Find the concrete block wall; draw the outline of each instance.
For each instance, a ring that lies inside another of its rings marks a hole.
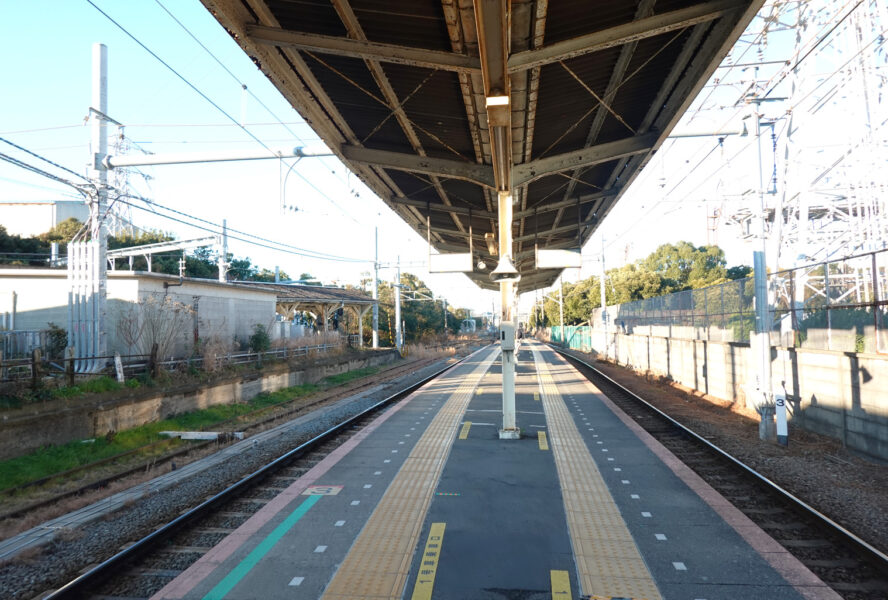
[[[772,380],[777,389],[783,381],[789,396],[789,417],[794,425],[839,439],[849,448],[880,460],[888,460],[888,357],[874,354],[774,347],[772,351]],[[748,375],[751,358],[749,344],[618,333],[608,335],[608,357],[636,370],[666,377],[682,385],[724,400],[745,403]],[[590,339],[593,352],[602,354],[606,348],[602,330],[592,330]]]
[[[316,383],[326,377],[365,367],[389,364],[396,360],[396,351],[370,351],[361,357],[338,361],[330,361],[299,370],[256,373],[241,378],[207,386],[196,385],[180,390],[163,393],[130,397],[119,397],[99,403],[86,401],[57,409],[41,411],[39,407],[28,407],[3,416],[0,420],[0,460],[22,455],[47,445],[59,445],[73,441],[102,436],[111,431],[120,431],[176,415],[217,405],[246,401],[263,392],[269,392],[305,383]]]

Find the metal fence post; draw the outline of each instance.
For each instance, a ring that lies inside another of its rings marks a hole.
[[[879,283],[877,261],[875,252],[871,253],[872,267],[873,306],[874,320],[874,334],[876,345],[876,351],[881,353],[881,339],[879,333],[880,310],[879,299]]]
[[[32,352],[31,362],[32,388],[35,389],[39,388],[40,380],[41,352],[40,349],[34,349]]]
[[[824,262],[824,293],[826,305],[827,336],[827,350],[832,350],[831,314],[830,311],[830,296],[829,273],[829,262]]]
[[[74,386],[75,361],[75,350],[73,346],[69,346],[65,348],[65,378],[67,386]]]

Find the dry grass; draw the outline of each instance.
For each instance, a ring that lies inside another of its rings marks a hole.
[[[204,371],[210,373],[220,371],[224,366],[224,358],[228,352],[232,350],[232,344],[224,340],[218,336],[210,336],[201,344],[202,367]]]
[[[428,345],[424,343],[417,343],[415,344],[407,344],[407,357],[419,360],[421,359],[453,356],[456,354],[456,348],[451,345],[444,345],[440,344]]]

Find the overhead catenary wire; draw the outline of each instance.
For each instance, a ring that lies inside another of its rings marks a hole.
[[[196,43],[248,94],[270,115],[277,121],[277,124],[283,127],[298,141],[305,146],[305,140],[292,129],[265,103],[232,71],[180,20],[159,0],[155,0],[156,4]],[[297,171],[296,174],[319,192],[347,216],[351,218],[349,214],[332,199],[316,187],[310,181]]]
[[[210,97],[140,40],[126,28],[98,6],[91,0],[85,0],[88,3],[133,41],[207,102],[269,152],[271,158],[275,155],[274,151],[257,136],[214,101]],[[346,215],[351,216],[322,190],[296,170],[297,175],[311,187],[335,206]]]
[[[129,206],[144,210],[165,218],[206,231],[218,234],[222,231],[222,225],[160,204],[144,197],[132,195],[122,195],[118,197],[121,202]],[[373,260],[339,256],[311,250],[272,240],[248,232],[226,227],[226,233],[230,238],[271,249],[284,251],[306,257],[322,260],[357,263],[367,263]],[[201,225],[160,213],[125,199],[127,198],[141,201],[152,208],[159,208],[203,224]],[[230,234],[237,234],[249,239],[237,237]],[[267,244],[274,244],[273,248]]]

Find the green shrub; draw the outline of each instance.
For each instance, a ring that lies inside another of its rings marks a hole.
[[[270,349],[271,345],[271,339],[265,326],[257,323],[254,327],[254,331],[249,340],[249,347],[252,352],[264,352]]]

